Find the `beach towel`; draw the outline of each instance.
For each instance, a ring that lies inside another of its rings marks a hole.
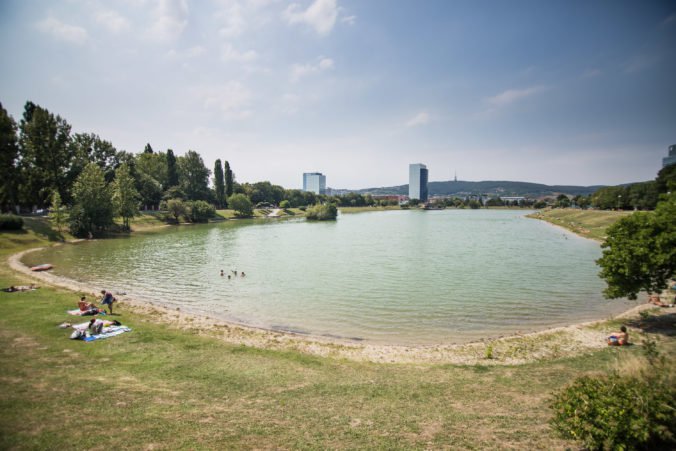
[[[126,332],[130,332],[132,330],[128,327],[124,326],[110,326],[105,328],[104,326],[102,334],[93,335],[84,338],[84,341],[89,342],[97,340],[104,339],[116,336]]]
[[[75,310],[68,310],[67,312],[69,315],[80,316],[96,315],[98,313],[92,313],[90,310],[82,311],[78,309],[73,309]],[[105,315],[105,311],[101,310],[99,310],[98,314],[103,315]]]

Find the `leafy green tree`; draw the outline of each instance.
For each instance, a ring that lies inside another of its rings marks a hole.
[[[73,186],[73,197],[75,202],[70,215],[70,221],[71,233],[78,236],[96,235],[113,224],[113,216],[114,212],[111,187],[105,181],[104,173],[96,163],[90,163],[84,169]]]
[[[6,210],[10,210],[17,204],[18,180],[18,174],[17,161],[19,154],[19,150],[17,136],[17,126],[15,121],[2,106],[0,102],[0,172],[2,175],[2,180],[0,180],[0,211]]]
[[[163,152],[151,153],[144,153],[138,154],[135,158],[135,169],[137,173],[142,173],[151,177],[160,184],[161,187],[168,187],[168,170],[167,157]]]
[[[61,198],[58,192],[59,191],[55,191],[52,196],[50,211],[50,218],[55,226],[58,232],[61,233],[65,217],[65,213]]]
[[[655,180],[656,185],[656,189],[659,194],[664,194],[670,191],[672,192],[676,191],[676,164],[672,164],[662,168],[660,171],[659,171]]]
[[[234,192],[234,175],[231,169],[228,161],[226,160],[224,164],[225,191],[226,198],[229,198]]]
[[[166,208],[168,212],[172,215],[177,223],[180,222],[180,217],[189,215],[189,208],[187,204],[181,199],[171,199],[167,200],[166,204]]]
[[[162,185],[154,178],[142,172],[139,172],[136,177],[136,185],[140,198],[140,203],[144,209],[153,209],[159,205],[163,197]],[[168,198],[181,197],[174,194],[174,191],[167,196]],[[177,188],[178,187],[173,187],[172,189]]]
[[[111,143],[102,139],[98,135],[91,133],[79,133],[72,136],[69,144],[73,159],[67,171],[67,184],[72,185],[87,164],[92,163],[96,163],[104,172],[106,181],[110,182],[114,179],[116,167],[120,164],[117,151]]]
[[[602,256],[597,262],[602,268],[600,275],[608,283],[603,295],[609,298],[627,297],[634,300],[640,291],[654,293],[666,288],[668,279],[676,274],[676,201],[676,193],[672,193],[663,201],[659,203],[654,213],[646,212],[637,212],[616,222],[608,229],[606,241],[602,246],[604,250]]]
[[[149,142],[145,145],[144,152],[142,153],[149,154],[153,154],[154,152]]]
[[[214,173],[214,186],[216,201],[216,205],[220,208],[222,208],[225,200],[225,186],[224,173],[220,159],[215,160]]]
[[[171,187],[179,185],[179,180],[176,159],[172,149],[168,149],[166,154],[167,170],[167,186],[164,187],[165,190]]]
[[[335,220],[337,217],[337,208],[335,204],[327,204],[323,205],[319,204],[312,207],[308,208],[306,212],[306,216],[308,220],[316,221]]]
[[[233,195],[228,198],[228,206],[235,211],[236,215],[242,217],[249,217],[253,215],[253,207],[252,203],[248,197],[243,194],[239,193]]]
[[[24,116],[20,124],[20,167],[22,184],[21,197],[25,203],[41,206],[45,206],[54,190],[58,190],[62,198],[66,199],[70,198],[67,170],[70,166],[73,158],[73,153],[70,145],[70,134],[71,126],[63,119],[28,101],[24,110]]]
[[[200,155],[196,151],[189,150],[186,155],[178,158],[179,180],[179,185],[189,200],[204,200],[209,198],[208,190],[209,192],[208,184],[210,172],[206,167]]]
[[[191,203],[190,208],[190,216],[191,222],[197,223],[200,222],[206,222],[215,215],[215,208],[210,203],[203,201],[199,200]]]
[[[290,206],[290,202],[287,200],[282,200],[279,205],[280,208],[284,209],[288,209]]]
[[[116,212],[122,217],[124,230],[130,230],[130,219],[138,214],[139,198],[139,194],[136,189],[134,180],[130,173],[129,167],[124,163],[117,170],[115,180],[113,183],[113,200]]]

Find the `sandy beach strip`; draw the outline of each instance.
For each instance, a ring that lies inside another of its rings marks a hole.
[[[130,296],[116,294],[119,309],[141,315],[141,321],[160,322],[169,326],[216,338],[230,344],[277,350],[294,350],[312,355],[359,361],[383,363],[512,365],[544,360],[568,357],[601,349],[606,347],[606,337],[611,329],[603,324],[610,319],[626,319],[638,317],[639,311],[653,307],[646,304],[639,305],[615,317],[549,329],[542,331],[464,344],[447,344],[412,346],[390,345],[377,345],[366,343],[359,343],[250,327],[200,315],[190,314],[163,306],[161,301],[154,303],[136,301]],[[8,259],[8,264],[11,269],[41,283],[66,289],[78,293],[97,295],[100,290],[92,286],[45,271],[34,272],[20,261],[27,254],[45,248],[34,248],[11,255]]]

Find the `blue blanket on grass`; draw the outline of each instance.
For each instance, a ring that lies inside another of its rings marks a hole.
[[[84,341],[89,342],[97,340],[104,339],[116,336],[126,332],[130,332],[132,330],[126,326],[110,326],[108,327],[104,327],[101,334],[93,335],[84,338]]]

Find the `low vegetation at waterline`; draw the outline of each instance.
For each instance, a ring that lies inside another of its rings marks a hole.
[[[608,227],[623,217],[629,216],[633,212],[623,211],[612,211],[586,210],[567,208],[557,208],[555,209],[546,209],[538,211],[527,216],[536,219],[540,219],[565,228],[579,235],[599,241],[603,241],[606,237]]]
[[[306,212],[306,218],[309,220],[314,221],[335,220],[337,217],[337,207],[333,204],[326,204],[324,205],[316,205],[307,209]]]

